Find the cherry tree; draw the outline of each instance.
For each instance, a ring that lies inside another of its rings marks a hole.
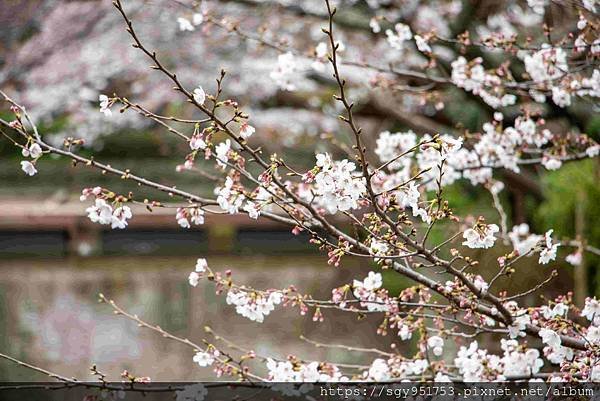
[[[600,301],[590,296],[577,303],[572,292],[535,304],[529,295],[542,293],[557,274],[553,267],[560,258],[577,267],[586,253],[600,255],[600,250],[582,238],[559,239],[550,231],[534,233],[526,223],[511,226],[500,193],[532,165],[548,171],[600,155],[600,145],[585,133],[574,107],[588,115],[596,111],[600,88],[600,4],[594,0],[580,2],[510,1],[488,10],[461,1],[313,0],[293,4],[286,1],[176,2],[169,10],[168,29],[157,32],[146,25],[148,17],[161,12],[149,5],[127,0],[114,0],[111,18],[96,27],[90,43],[127,37],[132,47],[90,62],[103,64],[96,76],[86,76],[86,101],[72,97],[69,82],[56,97],[44,95],[40,72],[18,90],[0,91],[13,116],[0,121],[2,137],[21,151],[23,180],[44,168],[44,160],[53,153],[132,184],[130,193],[116,193],[107,187],[83,187],[81,197],[91,222],[124,230],[134,216],[129,205],[142,204],[151,210],[176,206],[172,216],[183,230],[203,224],[206,214],[245,214],[251,219],[270,219],[284,224],[319,250],[330,269],[343,269],[346,259],[359,259],[365,270],[341,287],[331,289],[331,298],[318,299],[292,285],[284,288],[252,288],[201,255],[188,277],[192,288],[204,280],[213,284],[223,303],[257,325],[278,308],[289,308],[313,317],[314,324],[344,314],[375,316],[379,323],[372,330],[379,335],[417,343],[416,352],[406,355],[399,347],[362,349],[346,345],[314,343],[322,347],[340,347],[370,355],[370,363],[361,366],[303,359],[292,354],[276,359],[241,347],[209,330],[199,344],[176,336],[128,312],[101,294],[117,314],[192,348],[190,356],[200,367],[213,367],[216,376],[249,381],[391,381],[412,380],[459,381],[600,381]],[[187,149],[176,169],[182,174],[197,173],[215,189],[211,197],[152,181],[123,166],[111,166],[79,151],[100,139],[102,130],[130,124],[139,127],[155,126],[186,144]],[[461,180],[486,190],[497,218],[458,214],[446,191]],[[443,110],[458,101],[478,103],[484,120],[475,131],[440,117]],[[519,270],[518,263],[525,258],[544,271],[545,278],[523,292],[510,291],[504,278],[528,273]],[[57,112],[69,114],[78,128],[49,136],[37,126]],[[130,82],[138,72],[146,82],[127,96],[109,90],[114,76]],[[382,272],[404,277],[412,283],[395,295],[387,289]],[[298,143],[307,144],[314,156],[308,166],[289,160]],[[168,194],[174,202],[168,204],[136,195],[139,186]],[[263,105],[272,96],[284,96],[294,104],[293,110]],[[281,137],[279,149],[270,149],[267,130]],[[503,246],[510,250],[491,262],[485,255]],[[178,52],[190,43],[206,58]],[[164,101],[181,105],[179,114],[164,111]],[[386,121],[398,120],[406,129],[395,132]],[[171,46],[163,53],[151,47],[166,42]],[[488,347],[490,338],[500,339],[500,347]],[[552,122],[558,119],[572,121],[566,126]],[[16,66],[22,57],[18,56],[7,64]],[[57,61],[48,56],[39,66]],[[224,65],[216,66],[211,50]],[[548,15],[561,11],[557,22]],[[145,381],[126,373],[127,380]],[[88,99],[94,93],[93,111]]]

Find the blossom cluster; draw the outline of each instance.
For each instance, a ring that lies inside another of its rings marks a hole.
[[[552,241],[552,230],[547,231],[544,235],[530,234],[528,225],[524,223],[513,227],[514,228],[508,235],[514,248],[516,255],[526,255],[535,250],[539,250],[539,263],[546,264],[556,258],[557,249],[561,245]]]
[[[228,305],[234,305],[237,313],[253,321],[261,323],[264,321],[265,316],[269,315],[275,308],[275,306],[281,304],[284,295],[278,291],[272,291],[265,294],[252,292],[247,292],[242,289],[230,289],[227,294],[226,301]]]
[[[190,222],[195,225],[200,225],[204,224],[204,217],[205,213],[204,210],[198,207],[187,207],[183,208],[178,208],[176,215],[176,220],[179,226],[183,228],[191,228]]]
[[[347,211],[359,208],[359,201],[364,195],[366,191],[366,186],[364,178],[361,174],[357,172],[355,163],[349,161],[345,159],[340,161],[333,161],[331,157],[328,153],[316,154],[316,167],[303,177],[306,182],[314,182],[313,189],[315,196],[314,201],[326,210],[328,213],[333,214],[339,211]]]
[[[85,201],[90,195],[95,197],[94,205],[87,208],[86,211],[88,217],[92,222],[104,225],[110,225],[112,229],[123,229],[127,227],[128,221],[133,216],[130,207],[122,204],[116,200],[116,205],[109,203],[105,197],[105,193],[101,187],[95,187],[93,188],[86,188],[82,190],[81,201]]]
[[[318,362],[303,363],[294,361],[277,361],[272,359],[268,359],[266,365],[270,380],[274,382],[338,382],[349,381],[348,377],[343,376],[337,366],[329,364],[321,364]]]
[[[22,155],[25,157],[30,157],[34,160],[30,161],[27,160],[21,161],[21,167],[23,171],[29,176],[33,176],[33,175],[37,174],[37,169],[35,168],[35,164],[42,154],[42,150],[38,143],[33,143],[28,147],[24,147],[22,150]]]
[[[506,93],[502,80],[495,74],[486,71],[482,65],[483,59],[477,58],[469,62],[461,56],[452,63],[452,82],[457,86],[465,90],[481,97],[485,103],[495,109],[508,106],[515,104],[517,99],[515,95]]]

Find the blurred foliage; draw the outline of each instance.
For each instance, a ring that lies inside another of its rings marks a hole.
[[[454,100],[451,102],[447,102],[444,111],[444,116],[452,121],[461,125],[471,131],[476,131],[486,122],[490,120],[490,116],[482,108],[481,103],[473,99],[463,91],[457,88],[452,88],[448,97]]]
[[[553,228],[558,238],[563,237],[574,238],[578,235],[575,225],[577,207],[582,208],[583,220],[582,235],[589,244],[597,246],[600,242],[600,226],[594,223],[600,220],[600,184],[600,168],[597,160],[587,160],[574,163],[566,164],[559,170],[547,174],[542,180],[545,199],[539,206],[535,214],[535,222],[540,228],[547,229]],[[600,295],[600,258],[585,252],[585,262],[590,274],[589,291],[593,291],[596,295]]]
[[[594,114],[589,120],[586,127],[586,133],[593,138],[599,141],[600,137],[600,115],[598,114]]]

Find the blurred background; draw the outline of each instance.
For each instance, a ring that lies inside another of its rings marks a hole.
[[[375,336],[373,322],[336,314],[319,325],[293,311],[277,311],[260,326],[237,315],[209,285],[191,289],[186,280],[198,257],[207,257],[214,270],[232,269],[239,281],[262,288],[297,285],[300,291],[327,298],[332,288],[370,271],[364,261],[347,260],[343,269],[332,269],[320,254],[286,228],[260,219],[258,226],[245,219],[223,217],[208,219],[206,225],[190,230],[179,229],[172,214],[134,209],[134,218],[126,231],[106,231],[88,221],[79,195],[83,187],[103,186],[119,194],[134,190],[138,197],[167,201],[165,197],[59,158],[43,157],[35,177],[25,177],[19,169],[20,153],[6,140],[0,142],[0,351],[68,376],[89,378],[92,363],[116,380],[123,369],[158,380],[196,380],[212,377],[211,372],[193,365],[191,350],[166,340],[112,314],[108,307],[96,301],[100,292],[131,311],[185,338],[200,339],[205,324],[258,352],[282,357],[292,352],[308,359],[327,359],[338,362],[361,361],[358,356],[337,350],[317,349],[300,340],[300,333],[316,340],[358,346],[375,345],[384,347],[395,339]],[[174,171],[187,152],[187,145],[130,111],[107,118],[98,111],[98,95],[115,92],[162,114],[194,115],[163,78],[148,68],[148,61],[131,47],[121,19],[109,0],[4,0],[0,6],[0,86],[30,110],[47,140],[58,145],[67,137],[85,138],[86,144],[80,153],[157,181],[206,196],[213,191],[201,176]],[[124,0],[142,40],[160,54],[190,89],[200,84],[210,91],[221,68],[227,69],[226,94],[244,104],[258,133],[253,138],[267,151],[285,155],[295,166],[312,167],[315,151],[339,152],[331,143],[348,141],[336,119],[336,106],[331,99],[334,86],[308,65],[296,71],[295,92],[283,91],[270,74],[277,62],[278,51],[242,39],[206,21],[193,32],[181,31],[177,19],[198,12],[229,20],[274,42],[291,45],[308,55],[322,39],[323,1],[161,1]],[[553,227],[558,238],[586,238],[591,245],[600,243],[599,168],[597,159],[566,165],[555,173],[528,166],[520,175],[499,171],[495,176],[507,185],[501,196],[510,224],[527,223],[537,234]],[[451,133],[461,129],[478,131],[494,112],[476,98],[454,88],[434,88],[432,97],[381,88],[369,90],[374,77],[358,69],[347,68],[352,97],[358,101],[357,116],[371,146],[382,130]],[[417,56],[400,59],[369,31],[368,22],[378,9],[410,23],[413,30],[437,29],[451,35],[468,29],[478,33],[498,11],[526,4],[518,1],[354,1],[346,1],[339,17],[342,42],[346,43],[343,57],[397,63],[408,68],[421,68],[424,61]],[[600,295],[599,260],[588,255],[577,269],[561,261],[570,250],[560,249],[559,261],[541,271],[534,260],[523,259],[517,267],[519,272],[504,284],[514,291],[530,287],[556,267],[561,275],[543,293],[547,297],[573,290],[580,300],[591,294]],[[598,141],[600,117],[591,105],[576,102],[567,110],[548,106],[541,112],[557,130],[586,132]],[[457,215],[484,215],[489,221],[498,220],[488,192],[461,180],[444,191]],[[43,376],[0,360],[0,380],[44,380]],[[508,246],[486,253],[479,273],[488,277]],[[557,29],[575,11],[552,4],[547,10]],[[393,292],[411,284],[388,274],[384,284]],[[449,45],[439,51],[449,55],[439,63],[451,61],[458,50]],[[521,28],[536,37],[541,21]],[[507,124],[520,113],[517,108],[506,111]],[[433,234],[434,241],[445,237],[443,226]],[[447,103],[442,110],[433,106],[441,99]],[[1,107],[0,115],[10,118],[7,108]],[[499,59],[488,55],[492,65]]]

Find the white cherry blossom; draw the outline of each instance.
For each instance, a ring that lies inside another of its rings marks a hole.
[[[364,179],[361,174],[355,171],[356,167],[354,163],[344,159],[338,162],[332,162],[328,154],[319,154],[317,157],[317,167],[319,167],[319,171],[314,178],[314,184],[315,202],[319,203],[328,213],[333,214],[338,211],[345,211],[359,208],[358,201],[366,191],[366,187]]]
[[[363,288],[368,291],[373,291],[380,288],[382,285],[382,276],[380,273],[376,273],[371,271],[362,283],[356,280],[354,281],[354,285]]]
[[[233,289],[230,289],[227,294],[226,301],[228,305],[235,305],[237,313],[249,319],[260,323],[264,321],[264,317],[268,315],[274,310],[275,306],[280,304],[283,298],[283,294],[280,292],[274,291],[267,294],[260,294],[256,293],[251,295],[245,291]]]
[[[463,236],[464,240],[462,244],[470,248],[491,248],[494,244],[496,240],[495,234],[499,232],[499,227],[495,224],[491,224],[489,225],[479,225],[474,228],[471,228],[464,231]]]
[[[373,361],[369,369],[368,373],[368,377],[374,381],[379,382],[387,381],[390,377],[390,371],[389,367],[387,363],[384,359],[378,358]]]
[[[115,229],[116,228],[122,229],[126,228],[128,224],[127,220],[131,218],[132,214],[131,209],[127,206],[123,206],[116,208],[113,212],[111,223],[111,228]]]
[[[414,37],[416,45],[419,51],[426,53],[430,53],[433,51],[432,50],[426,39],[419,35],[415,35]]]
[[[180,31],[194,31],[195,29],[194,25],[187,19],[182,17],[178,17],[177,20],[178,25],[179,23],[179,27]]]
[[[558,247],[559,247],[559,243],[553,243],[551,237],[553,230],[548,230],[544,236],[544,239],[542,245],[542,249],[540,253],[539,259],[539,263],[546,264],[553,260],[555,260]]]
[[[512,325],[508,326],[510,339],[511,338],[525,337],[525,330],[527,325],[531,323],[531,317],[525,312],[520,312],[520,314],[514,318]]]
[[[542,15],[544,15],[544,10],[548,3],[548,0],[527,0],[527,3],[530,8],[532,8],[535,13]]]
[[[195,270],[197,272],[202,273],[206,272],[207,267],[208,269],[208,264],[206,259],[204,258],[198,258],[196,263]]]
[[[31,162],[27,161],[21,161],[20,164],[21,164],[21,168],[28,176],[32,176],[36,174],[37,174],[37,170],[34,165]]]
[[[252,126],[246,123],[243,123],[241,127],[239,133],[242,138],[245,139],[249,138],[255,131],[255,128]]]
[[[87,208],[86,211],[88,213],[88,217],[92,222],[99,223],[104,225],[111,224],[112,220],[112,213],[113,211],[112,206],[107,203],[104,199],[98,198],[95,202],[94,206]]]
[[[552,319],[559,316],[564,317],[568,311],[568,306],[563,303],[558,303],[552,308],[551,308],[545,305],[540,308],[541,312],[545,319]]]
[[[202,24],[204,21],[204,15],[201,13],[194,13],[192,16],[192,21],[193,25],[197,26]]]
[[[562,163],[558,158],[552,157],[545,157],[542,159],[542,163],[546,169],[551,170],[555,170],[559,169],[562,165]]]
[[[99,96],[100,108],[100,112],[104,114],[107,117],[111,116],[112,112],[109,107],[110,107],[110,100],[107,95],[101,94]]]
[[[198,284],[200,279],[200,275],[196,272],[191,272],[189,275],[188,280],[189,284],[194,287],[196,287]]]
[[[36,159],[40,157],[42,154],[42,150],[39,144],[35,143],[33,143],[28,147],[30,148],[23,148],[22,151],[22,155],[25,157],[31,157],[32,159]]]
[[[560,48],[552,48],[547,45],[542,49],[524,57],[525,68],[528,73],[535,82],[548,82],[564,75],[568,71],[567,56],[564,50]]]
[[[281,89],[287,91],[293,91],[297,89],[296,85],[294,82],[297,78],[296,76],[300,68],[297,58],[290,52],[278,55],[278,59],[276,69],[271,72],[270,76]]]
[[[389,45],[395,49],[399,50],[403,50],[404,46],[404,43],[412,38],[412,33],[409,26],[401,23],[397,23],[394,27],[394,30],[388,29],[386,31],[387,38]]]
[[[229,158],[229,153],[231,149],[231,140],[227,138],[227,140],[218,144],[215,148],[216,157],[217,163],[220,167],[224,169],[227,165]]]
[[[427,343],[428,347],[433,350],[432,351],[435,356],[440,356],[443,354],[443,350],[444,342],[442,338],[438,336],[432,336],[428,338]]]
[[[199,86],[193,90],[193,97],[196,102],[201,105],[204,105],[206,98],[206,94],[202,86]]]
[[[600,325],[600,302],[595,298],[586,298],[585,306],[581,312],[581,316],[586,318],[590,321],[595,325]]]
[[[257,219],[260,215],[260,210],[259,205],[254,202],[250,201],[247,201],[244,206],[243,210],[247,213],[249,217],[253,219]]]
[[[564,259],[573,266],[580,266],[582,262],[583,256],[582,252],[583,251],[579,250],[569,255]]]
[[[194,355],[193,360],[195,362],[200,366],[202,367],[206,367],[212,365],[215,359],[213,354],[208,352],[199,351]]]
[[[203,150],[207,148],[207,144],[204,140],[203,135],[199,133],[197,133],[192,136],[189,143],[190,147],[192,150],[196,150],[200,149]]]
[[[549,346],[554,349],[558,348],[561,344],[561,339],[559,335],[554,331],[550,329],[543,328],[539,331],[539,335],[542,340],[543,343],[548,345]]]
[[[398,335],[403,341],[410,339],[412,336],[412,331],[411,331],[409,326],[405,324],[403,324],[400,328]]]

